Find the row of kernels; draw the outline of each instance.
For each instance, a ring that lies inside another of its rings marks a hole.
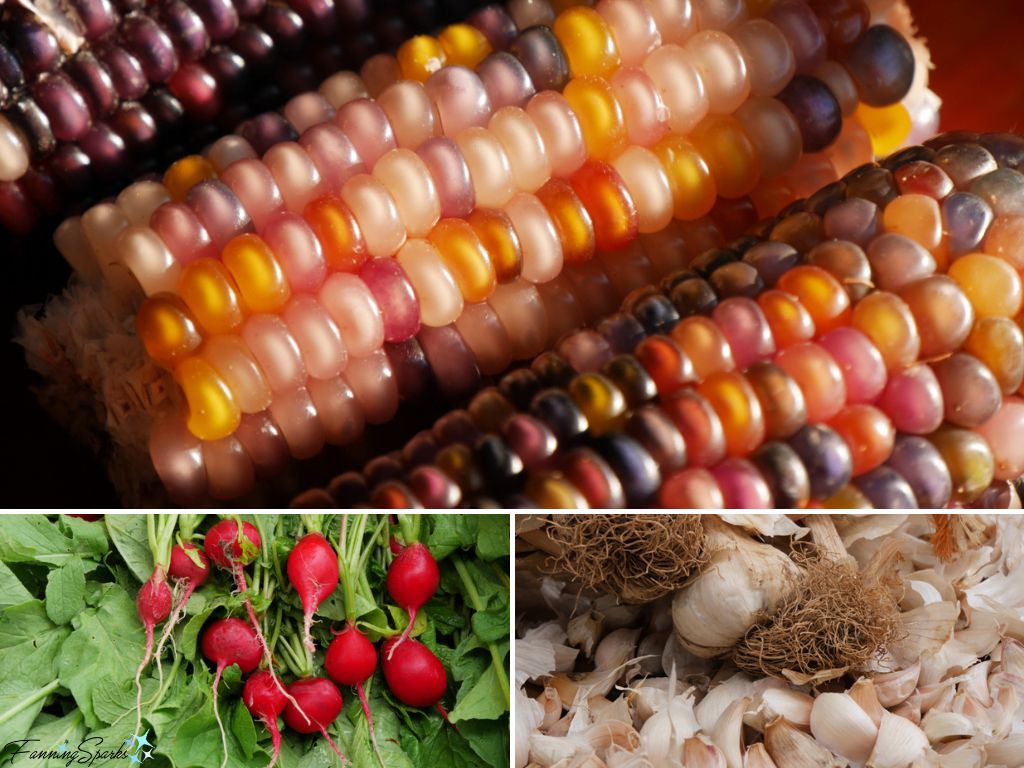
[[[251,469],[224,476],[228,466],[188,462],[180,457],[200,456],[238,439],[246,450],[230,454],[240,463],[248,450],[259,471],[259,455],[312,455],[324,441],[343,444],[360,435],[363,423],[381,423],[392,416],[400,398],[412,397],[414,392],[403,390],[397,349],[408,346],[421,365],[421,376],[433,376],[441,390],[453,398],[473,390],[482,372],[498,373],[513,359],[527,359],[540,353],[551,341],[555,326],[564,327],[608,312],[625,293],[655,276],[649,261],[644,269],[606,274],[598,258],[581,268],[580,294],[596,284],[605,294],[613,284],[613,293],[601,304],[587,305],[581,321],[578,306],[568,318],[561,303],[570,288],[542,297],[535,287],[521,280],[500,288],[490,300],[477,307],[486,314],[464,314],[455,326],[433,329],[423,328],[418,336],[399,345],[391,344],[361,359],[351,355],[345,373],[332,380],[338,389],[346,383],[355,391],[355,406],[350,396],[345,410],[336,416],[324,415],[316,394],[325,387],[323,381],[308,377],[306,386],[286,393],[272,393],[273,402],[268,412],[242,413],[236,433],[215,441],[201,441],[189,432],[184,417],[170,416],[169,426],[156,434],[151,443],[155,467],[176,498],[196,500],[202,496],[196,488],[219,488],[217,499],[239,496],[224,489],[251,485]],[[709,221],[686,224],[687,244],[697,247],[718,235]],[[311,395],[314,415],[318,412],[332,424],[317,427],[303,392]],[[283,334],[271,334],[292,361],[296,358]],[[256,440],[269,441],[274,434],[279,447],[273,452]],[[652,239],[648,245],[653,254],[659,251],[664,239]],[[224,389],[218,384],[209,387],[214,396],[223,395]],[[294,419],[276,427],[279,413]],[[574,267],[569,267],[567,277],[573,276]],[[354,277],[337,274],[334,279]],[[406,369],[412,363],[406,354]],[[202,353],[199,358],[214,362]],[[607,263],[617,267],[618,259]],[[646,259],[639,251],[635,258]],[[349,413],[349,423],[341,416]]]
[[[824,337],[821,343],[834,353],[845,369],[848,385],[859,380],[859,385],[850,388],[852,404],[832,419],[832,425],[854,450],[852,460],[853,475],[871,474],[857,482],[877,505],[887,505],[902,502],[906,505],[914,502],[914,497],[908,494],[908,484],[890,469],[876,469],[892,452],[894,435],[891,422],[875,407],[857,404],[858,399],[870,400],[878,396],[885,381],[879,353],[858,332],[841,327]],[[935,437],[941,445],[952,444],[970,448],[976,453],[979,449],[976,438],[969,438],[958,432],[948,430]],[[943,485],[942,479],[930,479],[931,495],[923,495],[924,501],[941,502],[942,494],[935,491],[935,485]],[[737,495],[734,491],[731,496],[734,506],[742,499],[748,502],[759,495],[751,493]],[[965,457],[955,450],[950,454],[955,466],[962,470]],[[678,500],[680,481],[671,484],[671,495]],[[830,490],[834,490],[846,480],[840,475]],[[742,406],[744,399],[749,407],[750,398],[730,398]],[[591,417],[591,428],[596,429],[593,411],[586,414]],[[944,483],[947,488],[951,484],[946,470]],[[601,397],[602,402],[614,402],[616,398]],[[954,393],[951,399],[965,401]],[[817,434],[815,441],[819,444],[823,438]],[[902,444],[915,438],[901,438]],[[833,293],[841,291],[836,283]],[[722,372],[712,376],[730,376]],[[776,399],[780,388],[775,385]],[[597,425],[607,422],[598,418]],[[710,390],[715,389],[709,384],[705,384]],[[855,374],[851,382],[850,372]],[[648,354],[653,345],[647,347]]]
[[[731,141],[720,138],[715,145],[708,148],[712,158],[719,155],[726,158],[735,156],[739,151],[742,162],[734,162],[730,165],[738,170],[742,178],[749,178],[750,171],[757,163],[752,162],[749,139],[744,136],[742,130],[733,129],[731,134],[727,131],[722,131],[722,124],[708,125],[704,133],[709,136],[734,136],[735,140]],[[481,139],[473,144],[474,150],[478,149],[483,170],[487,170],[506,165],[500,161],[501,151],[493,141],[489,142],[483,141],[483,137],[476,137]],[[168,173],[169,177],[180,170],[186,178],[191,178],[191,182],[208,177],[212,169],[208,163],[192,162],[186,160],[178,163]],[[280,168],[280,172],[294,176],[295,172],[299,170],[299,176],[307,175],[311,172],[317,174],[306,161],[304,170],[298,169],[303,163],[296,164],[293,152],[286,152],[284,147],[273,156],[282,155],[282,163],[273,164]],[[649,157],[640,152],[635,152],[630,155],[637,155],[636,160],[631,156],[628,161],[625,157],[618,165],[625,170],[635,170],[633,166],[639,166],[639,170],[634,172],[642,174],[642,180],[650,181],[652,177],[650,163],[645,161]],[[526,130],[525,134],[521,124],[526,116],[519,113],[520,117],[509,116],[504,122],[513,123],[513,130],[517,131],[519,139],[525,136],[526,143],[531,145],[526,149],[537,150],[538,138],[535,131]],[[293,199],[284,201],[293,203],[291,207],[295,208],[309,197],[319,191],[314,177],[311,183],[304,183],[301,187],[302,191],[285,196]],[[751,183],[747,181],[740,181],[740,188],[735,188],[730,183],[731,179],[727,172],[729,168],[720,162],[715,169],[723,179],[723,193],[744,192],[743,185]],[[662,222],[667,211],[664,205],[665,196],[663,191],[659,191],[659,199],[651,202],[661,202],[656,215],[648,216],[644,223],[649,229],[654,229]],[[497,196],[504,198],[508,187],[505,176],[500,173],[495,175],[481,171],[474,175],[478,178],[498,178],[497,184],[493,185]],[[540,162],[531,163],[539,168],[539,172],[533,172],[532,177],[535,181],[543,178],[544,164],[543,154],[537,151],[531,152],[524,153],[514,152],[509,152],[508,157],[539,157]],[[169,179],[169,186],[178,190],[187,188],[190,182],[178,183],[173,179]],[[242,196],[252,197],[252,193],[247,193],[240,188],[242,184],[233,184],[237,193]],[[253,171],[246,175],[242,173],[240,164],[238,173],[233,174],[252,180]],[[360,107],[367,106],[361,112],[366,112],[369,107],[364,100],[356,100]],[[394,206],[384,206],[383,211],[394,213]],[[713,190],[707,190],[705,198],[713,198]],[[329,174],[325,171],[322,176],[338,178],[338,174]],[[662,175],[655,172],[653,178],[656,183]],[[515,168],[511,169],[513,173],[521,168],[522,162]],[[634,179],[634,186],[639,186],[640,179]],[[715,153],[716,147],[721,147],[722,151]],[[373,131],[369,135],[377,135],[379,131]],[[375,196],[385,202],[381,194]],[[490,161],[498,161],[497,167]],[[655,183],[658,188],[663,185],[663,180],[661,185]],[[346,173],[355,171],[354,167]],[[292,182],[298,179],[287,179]],[[383,242],[382,247],[389,244]],[[534,139],[531,143],[530,134]],[[524,146],[520,140],[519,146]],[[520,178],[525,174],[519,173]],[[385,137],[388,131],[384,131]],[[285,186],[290,189],[290,185]],[[728,125],[723,127],[732,127]]]
[[[182,2],[157,14],[146,11],[125,18],[118,40],[90,50],[84,49],[63,64],[63,72],[42,73],[28,92],[22,77],[11,98],[16,101],[7,117],[0,118],[0,141],[7,141],[10,152],[0,153],[0,175],[21,181],[0,181],[0,218],[14,231],[25,231],[35,224],[40,212],[52,213],[66,202],[92,196],[108,182],[132,171],[131,158],[146,160],[161,134],[178,131],[186,114],[207,121],[223,110],[227,99],[234,101],[258,84],[267,96],[279,90],[290,92],[306,87],[312,72],[300,62],[285,62],[269,83],[251,74],[275,63],[282,49],[300,45],[309,25],[317,25],[318,35],[333,27],[337,13],[332,5],[300,14],[286,5],[250,3],[240,12],[227,2],[218,2],[197,14]],[[373,15],[362,7],[352,19],[357,30],[364,29],[365,43],[375,48],[386,42],[367,30]],[[337,61],[343,49],[326,41],[314,45],[319,62]],[[210,49],[210,23],[216,23],[219,44]],[[417,22],[391,19],[415,27],[427,20],[419,13]],[[10,71],[3,72],[7,86],[15,86]]]

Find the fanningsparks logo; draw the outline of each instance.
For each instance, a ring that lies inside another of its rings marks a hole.
[[[143,735],[130,737],[114,748],[106,747],[100,737],[86,737],[77,746],[65,743],[48,748],[41,748],[38,739],[23,739],[9,742],[0,753],[0,767],[23,765],[29,766],[47,761],[55,761],[63,763],[67,766],[90,766],[101,760],[106,761],[124,761],[128,766],[140,765],[153,757],[154,744],[149,740],[150,732],[148,729]]]

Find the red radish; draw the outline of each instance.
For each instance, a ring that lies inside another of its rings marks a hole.
[[[256,634],[249,625],[237,618],[225,618],[210,625],[203,636],[201,644],[202,653],[209,660],[218,664],[212,689],[213,708],[220,731],[224,752],[222,768],[227,764],[227,742],[218,707],[218,689],[220,680],[224,670],[231,665],[238,665],[243,674],[251,672],[257,668],[262,657],[262,649]]]
[[[447,685],[446,673],[440,661],[425,645],[414,639],[410,639],[404,642],[391,638],[383,646],[384,659],[382,666],[384,677],[390,689],[398,700],[410,706],[424,707],[437,705],[444,695]]]
[[[320,732],[344,764],[348,761],[327,732],[327,727],[336,720],[343,706],[343,698],[337,687],[328,678],[318,678],[301,679],[288,686],[288,692],[299,705],[301,710],[291,703],[285,708],[283,715],[285,723],[293,730],[299,733],[308,734]]]
[[[207,555],[217,565],[231,571],[238,591],[242,594],[249,620],[261,647],[271,676],[276,680],[276,676],[273,671],[273,661],[271,653],[247,594],[247,584],[243,568],[258,557],[262,543],[260,535],[256,527],[249,523],[240,523],[230,520],[223,520],[210,528],[205,538],[204,547]],[[279,687],[284,690],[283,686],[278,682]]]
[[[144,656],[136,670],[135,683],[137,693],[136,710],[137,714],[136,735],[141,727],[141,699],[142,695],[141,674],[152,658],[155,625],[168,617],[172,606],[172,592],[166,581],[166,576],[163,568],[157,567],[153,572],[150,578],[140,589],[136,599],[137,614],[145,629],[146,642]]]
[[[250,675],[245,684],[242,696],[244,704],[252,715],[263,722],[271,735],[273,747],[273,757],[267,768],[273,768],[279,758],[281,746],[281,737],[277,724],[277,719],[284,711],[288,703],[286,696],[279,688],[273,675],[264,670]]]
[[[287,563],[287,571],[289,579],[299,595],[304,609],[304,645],[310,653],[315,653],[315,648],[310,635],[313,615],[323,600],[327,598],[337,587],[339,580],[338,560],[336,552],[320,533],[309,533],[300,540],[290,554]]]
[[[187,542],[182,545],[175,545],[172,549],[169,569],[168,573],[172,578],[180,580],[189,580],[188,591],[193,591],[205,582],[210,574],[209,560],[204,551],[191,542]]]
[[[231,520],[224,520],[212,526],[205,538],[204,547],[209,558],[220,567],[230,570],[237,566],[244,566],[250,564],[260,554],[261,538],[256,527],[247,522],[239,524]]]
[[[209,561],[203,550],[190,542],[172,547],[168,575],[176,582],[176,588],[180,595],[174,605],[171,617],[167,622],[156,648],[155,655],[162,685],[163,677],[161,659],[163,649],[173,630],[183,615],[185,607],[194,591],[207,580],[211,571]]]
[[[408,638],[414,624],[417,612],[434,594],[438,588],[440,576],[437,564],[427,547],[420,543],[416,542],[405,547],[392,562],[388,570],[386,580],[388,591],[399,606],[407,610],[409,617],[408,624],[397,642],[391,645],[387,653],[388,657]]]
[[[324,666],[330,678],[343,685],[355,686],[367,723],[371,743],[380,763],[384,765],[375,736],[372,714],[365,693],[364,684],[373,674],[377,665],[377,655],[375,647],[363,633],[354,625],[350,624],[334,638],[325,655]]]
[[[103,518],[102,514],[69,513],[68,513],[67,512],[67,516],[79,518],[88,521],[95,521],[99,520]]]

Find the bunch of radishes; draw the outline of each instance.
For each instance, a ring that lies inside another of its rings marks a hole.
[[[175,524],[149,522],[155,569],[137,597],[138,614],[146,630],[146,652],[136,678],[139,700],[138,722],[141,726],[141,673],[152,657],[154,625],[170,617],[156,652],[157,659],[193,592],[210,576],[210,562],[230,572],[235,588],[243,600],[247,621],[229,616],[209,622],[202,636],[201,653],[216,666],[212,697],[227,764],[227,740],[218,709],[217,691],[223,671],[234,664],[247,676],[241,698],[253,717],[263,723],[271,735],[274,753],[268,768],[276,765],[280,752],[279,716],[291,730],[304,734],[320,733],[345,763],[346,759],[327,731],[340,714],[344,702],[338,685],[355,687],[364,712],[373,749],[383,767],[365,687],[377,668],[377,649],[357,624],[356,593],[371,597],[365,573],[371,553],[385,549],[378,542],[387,540],[387,518],[381,518],[367,541],[367,515],[343,515],[337,550],[322,533],[322,516],[302,515],[305,533],[289,554],[286,567],[287,579],[303,606],[302,636],[276,611],[277,627],[265,632],[249,598],[245,568],[263,555],[265,586],[280,569],[274,549],[265,547],[257,526],[235,519],[220,520],[207,531],[202,550],[190,541],[192,531],[174,547],[168,546]],[[374,630],[385,639],[381,665],[385,681],[397,700],[412,707],[436,707],[444,715],[440,702],[448,685],[442,663],[427,647],[410,636],[418,612],[436,592],[440,576],[437,564],[427,547],[409,537],[388,565],[386,583],[392,599],[408,613],[408,623],[402,632]],[[327,648],[322,663],[328,677],[314,675],[316,647],[311,632],[314,614],[341,582],[346,621]],[[275,673],[275,655],[298,678],[286,686]],[[166,578],[173,580],[176,589],[173,595]]]

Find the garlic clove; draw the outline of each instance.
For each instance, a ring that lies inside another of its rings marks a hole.
[[[995,736],[1001,738],[1009,734],[1017,721],[1017,715],[1022,699],[1015,687],[1008,685],[997,687],[993,705],[989,710],[988,718]]]
[[[719,747],[706,741],[700,737],[692,737],[685,740],[683,747],[683,765],[687,768],[727,768],[727,761]]]
[[[766,723],[780,716],[784,717],[789,723],[804,731],[810,731],[810,716],[814,700],[810,695],[788,688],[770,688],[761,693],[759,699],[755,699],[753,711],[749,711],[745,719],[746,724],[758,731],[763,732]]]
[[[652,633],[641,639],[637,651],[638,660],[637,664],[640,674],[647,676],[654,675],[661,675],[665,672],[662,662],[663,651],[670,635],[670,631]]]
[[[588,657],[593,655],[595,647],[602,637],[603,627],[603,620],[592,611],[587,611],[570,620],[567,625],[566,632],[569,644],[578,648]]]
[[[1013,638],[1004,638],[1000,648],[1000,663],[1002,671],[1024,679],[1024,644]]]
[[[869,716],[851,696],[845,693],[822,693],[815,698],[810,718],[811,733],[818,742],[835,754],[846,758],[856,768],[863,766],[871,752],[878,734],[878,728]]]
[[[695,715],[702,730],[708,732],[718,720],[721,715],[734,700],[753,694],[753,683],[750,677],[744,673],[738,672],[720,684],[712,688],[695,707]]]
[[[988,685],[988,678],[993,664],[989,659],[973,665],[965,674],[965,680],[959,684],[959,690],[972,696],[980,702],[983,707],[991,706],[992,700]]]
[[[572,768],[607,768],[607,764],[597,756],[591,755],[585,758],[581,761],[576,761],[571,764]]]
[[[937,749],[939,767],[944,768],[982,768],[986,766],[983,746],[969,741],[962,741],[940,745]]]
[[[900,703],[912,694],[917,686],[921,668],[919,659],[913,664],[900,670],[875,675],[871,678],[879,701],[883,707],[891,707]]]
[[[642,752],[638,753],[633,753],[618,751],[608,756],[606,762],[607,768],[682,768],[681,762],[670,763],[664,766],[659,766],[655,767]]]
[[[515,768],[524,768],[529,758],[529,748],[531,734],[535,733],[542,723],[543,713],[543,708],[538,702],[529,698],[521,688],[517,688],[515,695]]]
[[[531,736],[529,744],[529,752],[530,760],[541,768],[550,768],[563,760],[568,761],[577,756],[581,749],[580,744],[572,739],[536,733]]]
[[[937,652],[926,652],[922,657],[921,675],[919,679],[919,686],[927,686],[949,678],[952,675],[958,675],[963,673],[978,662],[978,656],[970,649],[954,638],[943,644]]]
[[[679,680],[664,678],[650,678],[638,682],[633,689],[632,700],[637,716],[643,723],[658,712],[665,708],[670,700],[686,691],[687,686]]]
[[[705,568],[674,596],[672,606],[673,623],[677,637],[685,648],[702,658],[710,658],[729,652],[761,615],[772,612],[796,584],[800,570],[790,558],[774,547],[756,542],[712,517],[705,524],[710,561]]]
[[[747,514],[731,513],[717,515],[724,522],[762,536],[771,537],[779,536],[784,537],[792,536],[799,539],[807,535],[808,529],[798,525],[786,515],[781,513]]]
[[[541,729],[546,731],[550,728],[562,717],[563,711],[562,702],[557,690],[553,687],[547,686],[537,699],[538,703],[543,707],[543,718],[540,725]]]
[[[707,731],[708,738],[722,751],[728,768],[742,768],[744,748],[742,731],[743,725],[743,715],[751,701],[751,697],[742,697],[734,700],[721,714],[713,727]]]
[[[594,664],[597,669],[613,669],[621,666],[634,656],[641,629],[628,629],[622,628],[613,631],[600,641],[594,654]]]
[[[1005,766],[1009,768],[1020,768],[1022,757],[1024,753],[1024,733],[1016,733],[998,742],[990,743],[985,746],[986,766]]]
[[[959,643],[980,658],[989,656],[993,653],[1005,634],[1007,625],[1001,616],[985,611],[975,610],[970,613],[970,627],[956,631],[954,637]]]
[[[962,714],[931,711],[922,718],[921,727],[931,744],[934,745],[960,738],[970,738],[979,731],[971,720]]]
[[[763,743],[758,743],[748,748],[744,756],[743,768],[779,768],[768,753]]]
[[[949,680],[932,685],[920,687],[912,698],[918,712],[925,713],[932,710],[945,711],[951,711],[953,699],[955,692],[955,681]]]
[[[691,695],[685,694],[676,697],[663,709],[648,719],[644,724],[640,732],[641,741],[651,761],[656,764],[678,753],[684,741],[697,733],[699,726],[693,712],[693,700]]]
[[[883,717],[875,744],[866,764],[868,768],[904,768],[923,756],[929,745],[928,738],[920,727],[903,717],[887,712]]]
[[[630,724],[618,721],[608,721],[591,726],[581,733],[580,737],[596,755],[603,758],[609,750],[622,749],[628,751],[636,751],[641,745],[640,735],[633,728]]]
[[[951,638],[954,626],[960,612],[959,606],[955,602],[943,601],[924,605],[902,614],[901,619],[903,637],[887,649],[899,662],[907,664],[917,660],[925,653],[937,651]]]
[[[808,734],[796,728],[782,716],[766,724],[764,734],[764,745],[770,756],[779,768],[844,768],[845,763],[839,760],[829,751]]]
[[[612,701],[603,696],[593,696],[588,701],[592,722],[596,724],[615,721],[632,725],[632,718],[627,697],[621,695]]]
[[[917,707],[913,698],[911,698],[891,710],[892,713],[904,718],[919,726],[922,715],[921,710]]]
[[[884,709],[879,701],[873,680],[861,676],[847,692],[850,696],[868,715],[877,727],[880,724]]]

